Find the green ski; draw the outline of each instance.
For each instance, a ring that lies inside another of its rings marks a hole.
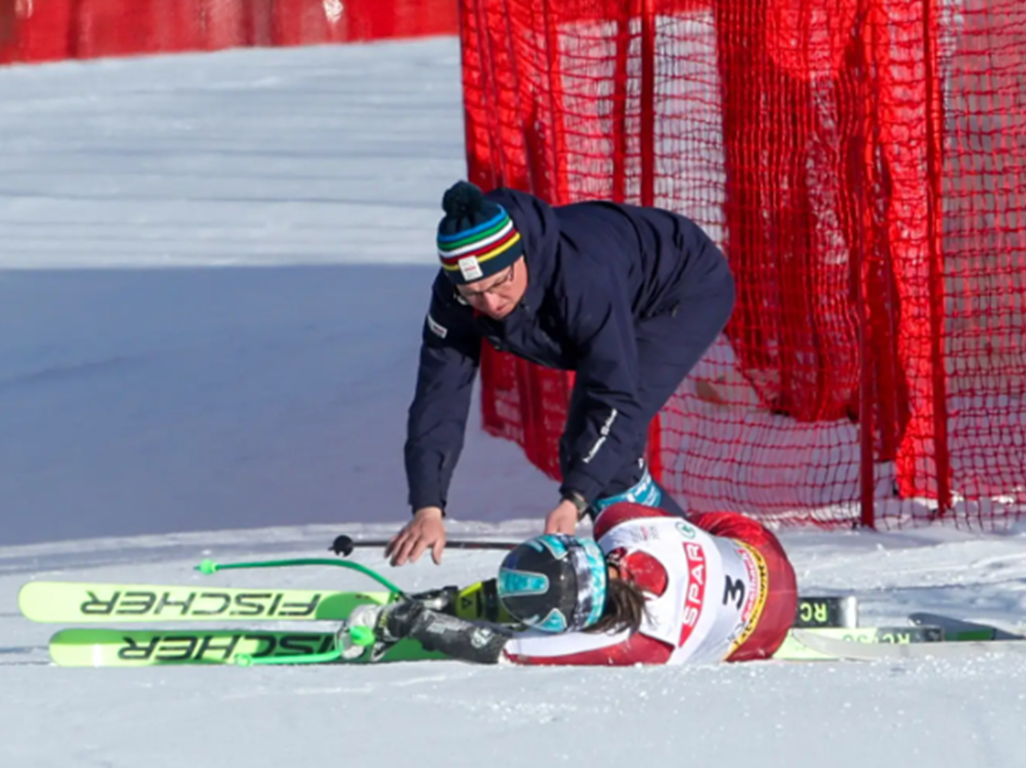
[[[261,663],[316,663],[317,657],[335,656],[336,634],[329,632],[298,632],[239,629],[156,630],[71,628],[57,632],[50,641],[51,658],[58,666],[131,667],[167,665],[213,665]],[[838,661],[845,657],[818,651],[802,643],[800,637],[815,637],[837,642],[860,644],[935,642],[941,639],[941,630],[931,627],[863,627],[859,628],[794,629],[772,659],[784,661]],[[379,658],[366,650],[359,658],[349,661],[331,657],[333,663],[373,663],[445,659],[441,654],[426,651],[415,641],[403,641],[387,648]]]
[[[389,592],[343,592],[327,590],[254,589],[199,586],[57,582],[38,581],[25,584],[19,594],[19,607],[24,616],[33,621],[47,623],[81,622],[96,623],[125,622],[236,621],[308,621],[345,619],[356,605],[368,603],[384,604],[389,600]]]
[[[822,639],[838,643],[863,644],[910,644],[943,642],[943,633],[939,628],[931,626],[900,626],[884,627],[868,626],[851,628],[795,628],[790,631],[784,642],[772,658],[787,661],[835,661],[847,658],[836,653],[826,652],[810,640]]]
[[[199,586],[38,581],[25,584],[19,594],[19,607],[25,617],[35,622],[48,623],[198,622],[219,621],[328,621],[345,619],[356,604],[388,602],[389,593],[384,591],[348,592],[329,590],[261,589]],[[854,626],[857,622],[855,597],[802,597],[794,626],[802,627]],[[452,611],[462,618],[512,623],[494,595],[494,582],[490,580],[462,588],[450,587]]]
[[[131,667],[169,665],[212,665],[264,663],[302,663],[318,656],[332,655],[336,647],[336,635],[331,632],[296,632],[241,629],[160,630],[141,630],[72,628],[59,631],[51,638],[49,647],[52,660],[59,666],[82,667]],[[427,652],[415,641],[402,641],[390,647],[375,662],[422,660],[444,658],[440,654]],[[355,660],[331,659],[337,663],[365,663],[372,657],[368,651]]]

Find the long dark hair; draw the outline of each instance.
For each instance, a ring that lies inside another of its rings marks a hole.
[[[617,578],[610,578],[607,583],[606,594],[606,601],[603,613],[598,622],[583,631],[588,632],[621,631],[627,629],[635,633],[639,628],[646,611],[646,597],[643,591],[633,582]]]

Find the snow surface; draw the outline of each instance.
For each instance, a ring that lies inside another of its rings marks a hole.
[[[1018,660],[736,665],[618,670],[483,668],[440,662],[372,668],[256,668],[58,669],[48,665],[45,643],[54,627],[30,624],[17,613],[17,590],[30,579],[305,587],[366,587],[355,574],[312,568],[279,573],[231,571],[204,578],[192,569],[202,559],[321,556],[336,533],[386,536],[407,519],[400,447],[434,260],[432,240],[441,189],[464,173],[457,42],[442,40],[360,46],[248,51],[0,69],[0,738],[0,766],[247,766],[316,765],[543,766],[822,766],[911,765],[1008,768],[1026,765],[1026,673]],[[783,531],[805,594],[856,593],[865,623],[900,623],[911,609],[1017,623],[1026,608],[1026,539],[1020,529],[1001,536],[934,528],[902,533]],[[538,531],[555,489],[514,447],[472,429],[453,490],[451,535],[511,539]],[[442,561],[389,570],[377,551],[360,550],[356,557],[412,590],[490,576],[497,554],[450,550]]]

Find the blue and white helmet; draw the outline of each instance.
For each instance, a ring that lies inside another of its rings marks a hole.
[[[595,541],[562,534],[545,534],[526,541],[509,552],[501,564],[497,581],[499,599],[511,615],[529,627],[552,633],[581,630],[596,623],[603,614],[607,585],[607,568],[604,554]]]

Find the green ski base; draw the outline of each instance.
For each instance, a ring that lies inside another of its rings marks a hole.
[[[159,631],[155,630],[71,628],[57,632],[50,641],[50,655],[57,665],[75,667],[133,667],[167,665],[214,665],[260,663],[305,663],[303,658],[330,654],[335,648],[335,633],[213,629]],[[940,630],[928,627],[861,627],[793,630],[773,658],[784,661],[810,661],[839,660],[844,657],[820,652],[806,646],[797,637],[799,633],[811,633],[817,636],[854,643],[911,643],[940,641]],[[426,651],[415,641],[401,641],[371,663],[446,659],[442,654]],[[372,655],[368,649],[356,660],[336,660],[331,663],[369,663]]]
[[[302,621],[341,620],[347,617],[355,606],[368,603],[381,604],[388,602],[389,592],[344,592],[325,590],[262,589],[221,588],[213,586],[145,585],[39,581],[26,583],[19,592],[19,607],[23,615],[32,621],[46,623],[174,622],[189,621]]]
[[[890,627],[820,628],[795,628],[790,631],[784,642],[774,655],[774,659],[789,661],[832,661],[843,660],[848,657],[834,653],[823,652],[802,642],[802,637],[823,638],[833,641],[857,644],[909,644],[943,642],[943,633],[939,628],[928,626],[894,626]]]
[[[303,657],[329,654],[336,648],[336,633],[213,629],[167,631],[71,628],[59,631],[50,640],[50,657],[59,666],[82,667],[133,667],[171,665],[213,665],[261,663],[267,661],[303,663]],[[416,641],[402,641],[390,647],[376,663],[419,660],[444,659],[443,655],[425,651]],[[367,651],[358,659],[333,663],[367,663],[372,655]]]
[[[25,618],[42,623],[125,623],[239,621],[252,622],[275,621],[342,621],[355,606],[368,603],[385,604],[390,594],[384,591],[350,592],[322,590],[220,588],[215,586],[197,586],[38,581],[25,584],[19,592],[19,607]],[[857,623],[857,605],[854,597],[812,597],[800,598],[795,623],[796,628],[855,627]],[[487,600],[481,581],[460,590],[455,603],[456,614],[462,618],[505,621],[510,618]]]

